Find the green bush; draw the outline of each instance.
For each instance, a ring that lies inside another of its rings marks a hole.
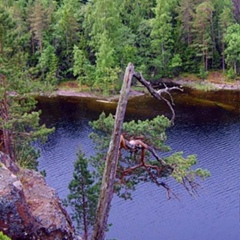
[[[10,238],[4,234],[0,231],[0,240],[11,240],[11,238]]]
[[[233,68],[231,68],[227,71],[227,75],[228,79],[231,79],[232,80],[236,78],[236,75]]]
[[[205,70],[204,66],[201,65],[199,69],[199,74],[198,75],[202,80],[203,78],[203,80],[207,78],[208,74],[208,71]]]

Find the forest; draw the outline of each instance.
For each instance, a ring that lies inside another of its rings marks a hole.
[[[0,1],[0,73],[12,81],[20,78],[29,83],[27,88],[34,85],[37,90],[53,86],[69,79],[78,81],[80,85],[89,85],[93,91],[114,90],[119,84],[118,80],[122,78],[123,70],[129,62],[133,62],[137,69],[150,79],[154,80],[163,77],[173,77],[185,72],[194,73],[204,78],[210,70],[221,70],[230,78],[236,78],[240,73],[239,69],[240,53],[240,0],[175,0],[171,1],[159,0],[150,1],[146,0],[89,0],[17,0]]]
[[[60,83],[71,80],[76,82],[81,86],[88,86],[92,91],[107,92],[113,92],[120,89],[125,68],[129,62],[133,63],[136,69],[148,79],[153,81],[165,77],[171,78],[184,73],[194,73],[202,78],[206,77],[209,71],[222,71],[228,78],[237,79],[240,73],[240,0],[174,0],[170,1],[162,0],[84,0],[0,0],[0,135],[0,152],[2,150],[23,167],[37,169],[37,159],[39,154],[33,147],[33,141],[44,140],[55,129],[49,129],[44,125],[39,125],[40,111],[33,111],[36,104],[35,95],[54,90]],[[168,173],[178,182],[186,186],[186,180],[194,190],[193,182],[195,176],[204,178],[210,176],[208,172],[201,169],[191,170],[191,166],[196,164],[196,156],[190,156],[184,159],[181,153],[177,153],[167,158],[169,164],[174,166],[174,172]],[[161,163],[154,162],[147,166],[142,157],[142,165],[136,166],[146,168],[149,172],[141,170],[129,178],[129,184],[124,187],[131,190],[139,181],[152,181],[170,191],[166,185],[155,180],[152,172],[159,177]],[[100,152],[104,157],[97,155],[104,160],[109,140],[113,125],[113,117],[100,116],[99,122],[92,123],[96,131],[106,131],[106,140],[94,135],[95,141],[99,141],[96,145],[102,147]],[[170,121],[164,118],[156,118],[150,123],[160,131],[158,140],[154,128],[150,137],[156,141],[148,146],[154,146],[164,148],[156,145],[165,142],[165,129],[170,126]],[[127,172],[120,168],[122,175],[119,179],[124,179],[127,174],[136,168],[132,159],[127,159],[127,163],[131,166]],[[137,133],[135,121],[124,125],[127,132]],[[138,122],[138,128],[145,132],[149,131],[149,122]],[[123,187],[117,189],[120,196]],[[130,145],[130,150],[138,151]],[[97,168],[103,170],[103,164]],[[142,152],[146,149],[141,146]],[[80,158],[84,157],[79,153]]]

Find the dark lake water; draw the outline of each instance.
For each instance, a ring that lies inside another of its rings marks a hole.
[[[168,130],[168,145],[172,147],[172,152],[183,151],[184,155],[196,154],[198,158],[197,167],[207,168],[211,173],[211,177],[201,183],[198,196],[192,197],[180,186],[169,181],[169,183],[180,200],[174,199],[168,201],[164,189],[148,183],[141,184],[133,194],[133,200],[125,201],[116,197],[113,200],[109,220],[113,225],[107,234],[107,239],[130,240],[231,240],[240,240],[240,234],[240,123],[239,112],[231,112],[218,106],[212,107],[205,107],[176,104],[176,115],[175,126]],[[93,103],[89,100],[53,99],[40,99],[39,106],[42,111],[42,121],[49,126],[53,126],[57,129],[49,138],[46,144],[39,146],[42,154],[39,160],[39,170],[45,169],[47,173],[46,179],[48,184],[57,190],[60,198],[65,198],[68,193],[68,183],[72,178],[73,164],[76,159],[76,153],[79,145],[89,156],[92,152],[92,144],[88,137],[91,129],[88,125],[89,120],[97,119],[99,113],[103,110],[114,113],[114,107],[106,108],[98,102]],[[135,111],[128,111],[126,118],[149,118],[163,113],[161,109],[166,110],[150,99],[143,104],[137,104]]]

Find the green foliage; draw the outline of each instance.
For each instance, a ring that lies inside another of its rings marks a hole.
[[[102,113],[99,117],[99,119],[95,121],[89,123],[90,125],[95,131],[93,132],[89,135],[92,140],[94,141],[95,147],[97,151],[97,154],[101,156],[105,154],[106,154],[106,149],[108,148],[110,140],[110,136],[112,132],[112,130],[114,126],[114,118],[112,114],[109,114],[107,117],[105,113]],[[97,160],[96,162],[98,163],[99,161]],[[97,167],[101,167],[103,166],[99,166]]]
[[[206,79],[208,75],[208,71],[206,71],[204,66],[202,64],[199,68],[199,74],[198,74],[200,78],[204,80],[205,79]]]
[[[80,85],[80,87],[85,84],[92,87],[92,86],[94,82],[93,80],[95,76],[94,75],[94,68],[90,63],[87,58],[83,50],[79,49],[75,44],[73,53],[74,55],[74,59],[73,72],[74,76],[77,76],[77,80],[79,81]]]
[[[71,78],[73,77],[73,51],[74,45],[78,45],[78,44],[81,39],[82,23],[81,17],[83,13],[82,12],[81,5],[80,1],[76,0],[65,0],[60,3],[58,8],[54,13],[52,24],[52,31],[50,34],[50,40],[52,44],[55,47],[59,61],[58,70],[58,78],[62,79]]]
[[[65,200],[65,204],[71,207],[73,211],[71,215],[74,221],[76,221],[78,230],[83,230],[84,234],[84,239],[87,239],[88,234],[92,227],[95,221],[95,217],[96,211],[99,192],[99,184],[96,183],[88,168],[88,160],[80,150],[77,154],[78,158],[74,165],[73,179],[71,181],[69,185],[70,194],[68,194],[68,198]]]
[[[0,8],[0,25],[3,30],[4,37],[0,39],[0,48],[1,53],[0,58],[0,81],[1,85],[0,92],[0,126],[1,134],[4,134],[3,143],[5,152],[11,157],[20,163],[21,166],[37,169],[37,162],[38,152],[33,147],[32,142],[40,139],[45,139],[46,135],[52,131],[43,126],[39,126],[39,119],[40,112],[32,111],[35,108],[36,102],[31,94],[36,90],[36,82],[32,81],[28,73],[27,64],[28,55],[24,51],[24,45],[22,45],[22,38],[17,36],[17,23],[9,11],[2,12]]]
[[[126,132],[128,135],[133,136],[143,136],[144,138],[144,142],[145,142],[149,145],[154,146],[154,148],[164,151],[170,150],[170,148],[163,143],[167,140],[166,132],[165,132],[167,128],[169,128],[171,124],[170,123],[169,119],[163,116],[158,116],[151,120],[147,120],[149,119],[142,121],[141,120],[135,121],[133,120],[129,122],[123,124],[123,132]]]
[[[238,24],[233,24],[227,28],[227,31],[224,40],[227,45],[226,50],[225,48],[226,60],[227,64],[231,66],[230,67],[234,69],[234,74],[238,75],[238,64],[240,61],[240,25]]]
[[[156,0],[156,6],[153,10],[156,16],[150,20],[151,28],[152,26],[151,37],[151,46],[154,57],[152,62],[152,66],[153,66],[157,74],[160,74],[161,76],[165,76],[169,75],[170,71],[170,66],[172,58],[173,42],[174,44],[173,35],[173,30],[171,22],[172,20],[171,11],[172,11],[170,2],[162,0]]]
[[[7,98],[4,98],[5,93],[6,89],[4,89],[4,93],[0,94],[2,104],[0,104],[1,110],[1,114],[0,127],[1,131],[8,133],[9,137],[9,141],[4,144],[9,146],[9,152],[6,152],[20,164],[20,166],[32,169],[37,169],[38,164],[37,159],[39,157],[39,153],[33,146],[33,142],[40,140],[45,142],[47,135],[53,131],[53,129],[49,129],[44,125],[40,126],[40,112],[32,111],[35,106],[36,102],[33,98],[29,96],[21,97],[16,96]],[[2,107],[4,106],[8,107],[5,109]],[[5,103],[7,105],[1,105]]]
[[[103,91],[106,91],[111,90],[111,86],[113,86],[115,81],[118,79],[118,75],[119,69],[118,71],[116,67],[114,67],[116,62],[114,57],[115,55],[115,51],[113,47],[112,46],[112,42],[111,40],[107,38],[107,34],[104,30],[104,32],[101,36],[100,40],[100,45],[99,50],[96,54],[96,79],[94,85],[94,87],[98,88]]]
[[[191,155],[184,158],[182,153],[176,153],[164,158],[165,164],[172,166],[174,170],[169,172],[169,168],[163,168],[161,175],[158,171],[156,167],[160,167],[161,165],[154,157],[147,152],[144,160],[153,167],[147,169],[143,167],[137,168],[124,178],[124,184],[119,184],[122,180],[121,172],[129,168],[133,168],[140,163],[141,155],[141,151],[129,154],[125,153],[120,154],[118,165],[118,169],[117,178],[121,178],[116,181],[115,190],[118,195],[126,199],[131,198],[131,191],[133,191],[138,183],[147,181],[156,183],[159,187],[160,184],[159,179],[166,177],[166,178],[171,177],[181,184],[190,192],[194,189],[195,180],[200,177],[204,179],[210,175],[208,171],[199,168],[195,169],[191,168],[196,164],[196,156]],[[165,116],[158,116],[152,120],[123,122],[123,133],[126,139],[137,138],[139,135],[147,145],[156,150],[167,151],[171,148],[167,146],[163,143],[167,140],[166,129],[170,127],[170,122]],[[92,159],[91,164],[99,173],[98,177],[101,177],[105,161],[104,161],[109,144],[110,138],[114,124],[114,118],[110,113],[107,117],[105,113],[101,113],[99,119],[90,123],[95,132],[90,135],[91,138],[95,144],[97,153],[96,157]]]
[[[200,57],[202,60],[202,65],[204,66],[204,70],[207,71],[208,69],[208,63],[210,58],[211,60],[213,56],[212,47],[214,43],[213,40],[214,39],[212,35],[213,34],[212,30],[213,18],[214,7],[212,3],[208,1],[206,1],[199,4],[196,8],[196,12],[193,17],[193,29],[194,35],[193,46],[196,52],[196,56]]]
[[[4,234],[0,231],[0,240],[11,240],[11,238],[10,238]]]
[[[222,33],[222,39],[221,39],[223,42],[223,38],[225,31],[226,33],[227,28],[234,23],[233,8],[232,3],[233,5],[232,1],[225,1],[227,2],[221,10],[222,10],[219,16],[219,26]]]
[[[187,178],[191,183],[194,183],[197,176],[203,179],[210,176],[210,175],[209,171],[198,168],[194,170],[193,171],[192,166],[196,165],[197,161],[197,160],[195,155],[190,155],[185,158],[183,156],[183,152],[177,152],[170,156],[165,159],[168,163],[174,166],[174,170],[171,176],[178,182],[184,185],[186,183],[184,182]]]
[[[191,73],[198,73],[200,65],[204,66],[205,71],[222,67],[225,71],[225,63],[228,69],[233,68],[235,75],[239,75],[239,60],[237,30],[235,35],[226,30],[237,22],[233,15],[238,10],[231,0],[210,0],[206,1],[184,0],[165,1],[161,0],[150,1],[126,0],[122,1],[100,0],[89,1],[67,0],[58,1],[46,0],[42,1],[38,0],[32,1],[20,0],[22,1],[0,1],[0,62],[13,65],[22,70],[21,77],[28,76],[25,81],[30,81],[35,84],[36,89],[41,90],[57,83],[63,80],[76,78],[81,84],[90,86],[94,89],[108,94],[117,90],[121,73],[120,69],[124,69],[128,62],[133,62],[137,69],[149,78],[170,77],[178,75],[183,71]],[[6,67],[0,72],[12,72],[11,68]],[[18,75],[19,71],[14,70],[14,74]]]
[[[232,66],[229,70],[228,68],[227,75],[228,79],[235,79],[236,77],[235,71],[234,70]]]
[[[181,68],[183,64],[180,54],[175,54],[173,57],[170,65],[171,71],[173,74],[174,75],[178,75],[180,72]]]
[[[50,86],[52,86],[56,85],[56,79],[57,81],[56,75],[58,63],[58,59],[55,53],[54,47],[46,44],[48,46],[44,48],[39,59],[39,63],[38,63],[37,67],[41,73],[41,78],[45,83],[46,84],[50,84]]]
[[[120,18],[118,9],[119,5],[119,1],[99,1],[91,2],[87,5],[85,18],[84,25],[86,29],[89,33],[91,37],[89,44],[91,48],[94,53],[95,61],[95,75],[94,88],[108,94],[108,92],[113,91],[115,87],[115,82],[117,82],[119,75],[119,66],[123,58],[127,61],[129,55],[131,58],[132,54],[130,53],[126,54],[125,49],[125,45],[123,37],[128,33],[126,28],[122,25]]]

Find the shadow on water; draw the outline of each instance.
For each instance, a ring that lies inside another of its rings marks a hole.
[[[109,221],[113,225],[107,235],[107,239],[132,240],[143,240],[147,239],[156,240],[162,239],[175,240],[227,240],[240,240],[240,213],[239,209],[240,199],[239,191],[240,187],[239,174],[240,163],[239,159],[240,153],[239,93],[235,93],[231,96],[224,92],[224,96],[219,97],[217,105],[212,95],[204,96],[198,95],[198,99],[205,99],[205,102],[192,99],[193,93],[187,91],[182,95],[174,96],[176,113],[175,125],[167,131],[168,135],[167,144],[171,146],[172,150],[169,154],[178,151],[183,151],[185,155],[196,154],[198,159],[197,167],[202,167],[211,171],[211,177],[200,184],[199,195],[194,198],[190,197],[182,187],[170,181],[169,183],[181,200],[167,200],[164,190],[148,183],[140,184],[134,193],[132,201],[125,201],[116,197],[113,200]],[[99,114],[103,111],[107,113],[115,113],[116,102],[108,103],[98,102],[94,99],[50,98],[40,98],[38,106],[42,111],[41,121],[49,126],[56,126],[56,131],[50,137],[47,143],[39,146],[42,154],[39,160],[40,170],[45,169],[47,173],[47,183],[55,188],[61,198],[65,198],[68,193],[68,183],[72,178],[73,164],[76,159],[76,154],[79,144],[87,155],[94,154],[91,142],[88,137],[91,130],[87,122],[97,119]],[[167,107],[148,96],[141,96],[129,101],[126,119],[141,119],[152,118],[157,115],[166,113],[170,117],[171,115]],[[228,100],[222,105],[224,99]],[[183,100],[189,99],[184,104]]]

